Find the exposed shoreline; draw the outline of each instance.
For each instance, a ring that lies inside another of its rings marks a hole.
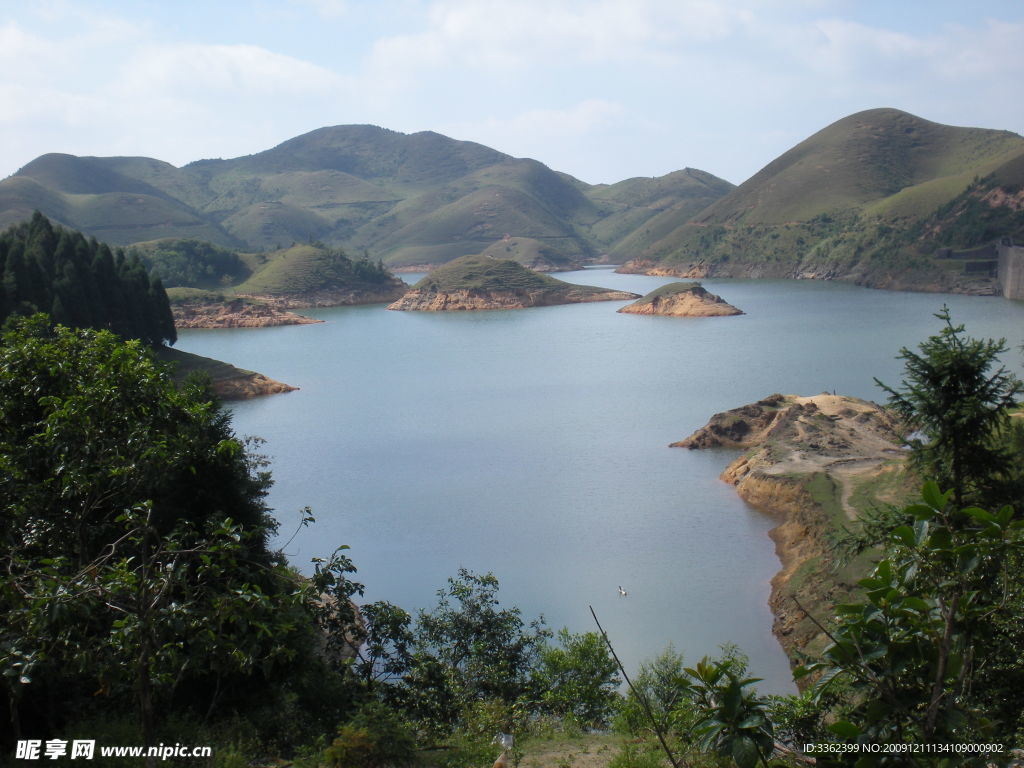
[[[773,395],[760,401],[713,416],[706,425],[672,447],[698,449],[720,447],[746,448],[748,452],[728,464],[720,478],[734,486],[742,499],[779,522],[770,532],[781,569],[772,577],[769,604],[774,616],[772,631],[791,660],[796,652],[820,651],[826,639],[797,603],[820,621],[828,616],[836,603],[848,598],[854,590],[860,564],[855,563],[843,571],[834,570],[826,536],[843,524],[856,519],[865,503],[901,502],[906,489],[902,471],[904,453],[899,444],[898,426],[892,414],[877,404],[851,397],[824,394],[812,397]]]

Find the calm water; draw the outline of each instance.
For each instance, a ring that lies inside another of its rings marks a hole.
[[[683,438],[717,412],[778,392],[812,395],[827,390],[881,400],[872,376],[896,385],[903,366],[894,358],[901,346],[914,346],[941,327],[933,315],[945,302],[973,336],[1005,336],[1014,347],[1024,342],[1024,303],[991,298],[892,293],[821,282],[706,281],[704,285],[748,313],[734,318],[686,319],[618,315],[619,302],[496,312],[436,314],[385,311],[379,306],[310,311],[324,324],[248,330],[182,332],[178,347],[265,373],[302,390],[234,405],[236,431],[264,438],[276,481],[270,500],[281,523],[281,545],[293,536],[302,506],[311,505],[318,523],[297,533],[285,550],[299,566],[348,543],[370,600],[387,599],[409,609],[433,606],[436,592],[460,566],[499,577],[503,603],[518,605],[528,618],[542,613],[553,629],[593,630],[587,605],[593,605],[629,669],[672,644],[692,663],[728,640],[741,646],[766,691],[791,691],[787,662],[770,632],[769,581],[779,566],[767,533],[773,522],[749,508],[717,477],[734,453],[668,449],[668,443]],[[563,279],[644,293],[670,280],[591,270],[559,275]],[[1022,354],[1015,349],[1006,361],[1020,375]]]

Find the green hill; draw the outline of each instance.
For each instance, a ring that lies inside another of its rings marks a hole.
[[[339,294],[351,298],[327,303],[364,303],[370,301],[380,302],[390,300],[403,292],[405,284],[390,273],[382,264],[363,259],[351,259],[339,250],[325,247],[319,244],[304,244],[268,254],[255,256],[251,277],[232,288],[235,294],[293,298],[304,300],[316,295]]]
[[[642,253],[653,243],[666,236],[682,221],[688,220],[730,192],[735,186],[704,171],[688,168],[655,178],[637,177],[613,184],[594,187],[586,193],[600,208],[602,216],[590,227],[591,234],[606,247],[606,260],[610,262],[623,261]]]
[[[251,156],[230,159],[200,160],[178,168],[158,160],[138,157],[82,158],[66,155],[43,155],[0,184],[0,224],[22,220],[38,209],[62,223],[117,244],[166,239],[202,239],[217,245],[252,251],[277,251],[296,243],[319,241],[357,253],[368,252],[394,268],[442,263],[461,256],[482,252],[509,237],[533,243],[518,259],[549,269],[569,268],[597,258],[625,236],[629,228],[678,201],[671,181],[656,182],[658,200],[618,187],[591,187],[530,159],[517,159],[487,147],[426,132],[408,135],[368,125],[323,127]],[[692,197],[692,213],[715,197],[705,190]],[[638,217],[630,218],[629,209],[640,208]]]
[[[697,276],[834,277],[889,287],[965,289],[983,270],[933,258],[940,245],[956,250],[978,245],[977,231],[981,228],[990,239],[1015,234],[1013,192],[1024,180],[1024,138],[1010,132],[940,125],[894,109],[875,109],[849,116],[823,129],[779,157],[741,185],[693,217],[677,217],[673,228],[646,247],[634,268]],[[965,195],[985,203],[953,205]],[[979,226],[978,218],[989,220],[991,227]]]

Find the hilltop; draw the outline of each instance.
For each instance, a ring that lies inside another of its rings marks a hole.
[[[402,298],[390,305],[387,309],[432,311],[510,309],[596,301],[619,300],[638,298],[637,294],[596,287],[571,284],[530,270],[510,259],[495,259],[485,256],[467,256],[455,260],[433,271],[417,283]]]
[[[625,270],[685,276],[812,277],[847,279],[876,287],[990,292],[993,253],[958,253],[999,238],[1024,235],[1024,138],[1012,132],[941,125],[895,109],[873,109],[841,119],[793,147],[735,189],[689,219],[677,218],[675,228],[647,247]]]
[[[421,268],[480,253],[513,237],[522,248],[502,250],[502,255],[545,270],[567,269],[597,259],[648,217],[679,203],[693,214],[732,186],[700,170],[594,188],[531,159],[518,159],[476,143],[456,140],[431,132],[405,134],[367,125],[325,127],[294,138],[261,153],[232,159],[200,160],[178,168],[159,160],[141,157],[80,157],[54,153],[37,158],[0,184],[0,226],[24,219],[37,209],[64,224],[120,246],[165,238],[196,239],[243,251],[276,251],[295,243],[319,241],[357,253],[367,251],[394,268]]]

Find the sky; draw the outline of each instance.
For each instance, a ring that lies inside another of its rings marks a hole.
[[[863,109],[891,106],[940,123],[1024,132],[1024,8],[1022,0],[881,0],[247,0],[0,0],[0,179],[42,154],[141,155],[181,165],[197,159],[250,155],[322,126],[368,123],[407,133],[428,130],[539,161],[594,185],[695,167],[739,184],[788,148],[834,121]]]

